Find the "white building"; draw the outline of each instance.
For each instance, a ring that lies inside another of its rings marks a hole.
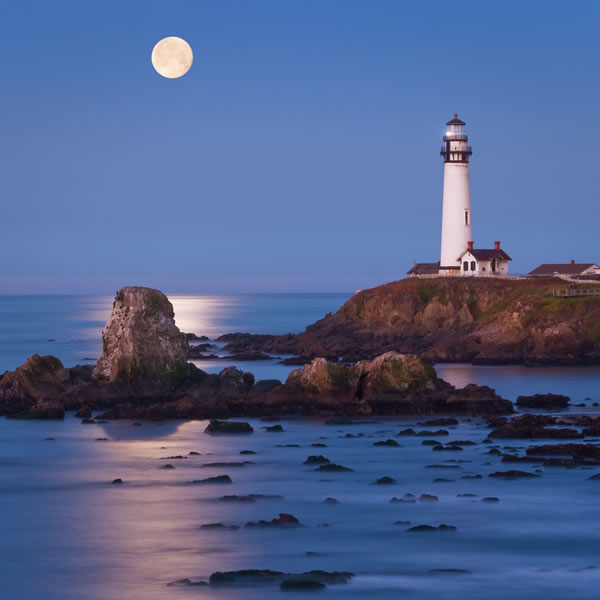
[[[471,206],[469,179],[469,159],[472,153],[465,130],[465,123],[454,113],[454,118],[447,123],[440,154],[444,159],[444,175],[441,250],[440,262],[434,263],[415,263],[407,274],[412,277],[465,276],[495,277],[508,275],[511,258],[500,246],[500,242],[495,242],[494,249],[475,249],[473,244]]]
[[[500,242],[496,240],[494,249],[474,249],[472,241],[469,241],[467,248],[459,256],[461,272],[461,276],[496,276],[508,275],[509,262],[513,259],[504,251],[500,247]]]
[[[465,123],[455,114],[453,119],[447,122],[441,154],[444,158],[444,174],[440,274],[454,274],[459,275],[461,271],[460,256],[467,247],[469,241],[473,240],[469,177],[469,158],[472,153],[465,130]]]
[[[594,263],[576,263],[575,260],[571,260],[570,263],[550,264],[543,264],[533,270],[528,274],[531,276],[540,276],[544,277],[553,276],[564,276],[571,277],[600,276],[600,266]]]

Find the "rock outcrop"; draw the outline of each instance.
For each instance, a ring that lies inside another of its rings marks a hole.
[[[69,370],[64,368],[60,360],[52,356],[40,356],[35,354],[13,372],[8,372],[0,376],[0,414],[8,414],[14,416],[30,416],[34,418],[62,418],[65,409],[61,403],[58,407],[56,402],[64,390],[71,382],[71,375]]]
[[[552,296],[552,289],[569,287],[567,283],[555,278],[511,280],[484,278],[441,278],[426,280],[406,279],[357,293],[336,312],[307,327],[302,334],[280,336],[270,339],[236,337],[236,351],[250,350],[277,353],[290,353],[305,357],[340,357],[349,362],[373,358],[389,350],[419,355],[434,362],[471,362],[479,364],[585,364],[600,363],[600,296],[561,298]]]
[[[134,390],[130,382],[103,382],[91,377],[91,368],[75,367],[67,370],[53,357],[34,357],[14,372],[4,374],[0,380],[0,415],[19,416],[30,418],[62,418],[65,409],[103,410],[101,418],[165,419],[175,418],[218,419],[290,415],[307,416],[356,416],[360,415],[447,414],[488,415],[506,414],[513,411],[512,402],[500,398],[492,389],[471,385],[459,390],[436,376],[434,369],[413,356],[389,353],[370,362],[362,362],[352,366],[330,363],[322,359],[315,359],[311,364],[292,372],[285,384],[273,380],[255,382],[252,374],[228,366],[219,374],[208,374],[189,364],[187,377],[170,388],[161,388],[159,393],[143,382]]]
[[[394,352],[388,352],[370,361],[361,361],[353,366],[329,362],[322,358],[314,359],[310,364],[291,372],[285,384],[275,388],[264,398],[265,408],[271,404],[277,405],[282,414],[350,415],[355,416],[363,415],[452,414],[507,414],[513,411],[512,402],[501,398],[489,387],[470,385],[458,390],[438,377],[432,367],[414,355],[404,355]]]
[[[176,379],[184,379],[187,375],[188,342],[185,334],[179,331],[175,324],[173,306],[165,295],[158,290],[141,287],[124,287],[117,293],[110,318],[103,331],[103,351],[93,372],[93,377],[100,382],[122,381],[134,383]]]
[[[34,355],[21,367],[0,377],[0,415],[28,418],[63,418],[65,410],[82,410],[88,423],[92,411],[102,410],[102,418],[166,419],[172,418],[221,419],[235,417],[324,416],[465,414],[472,415],[495,415],[513,413],[512,403],[501,398],[490,388],[471,385],[459,390],[437,377],[434,368],[415,355],[387,352],[370,361],[361,361],[352,365],[316,358],[302,368],[291,372],[285,384],[275,380],[256,381],[253,375],[229,366],[217,374],[209,374],[186,362],[189,347],[186,337],[175,325],[172,305],[160,291],[128,286],[117,293],[111,316],[103,332],[103,353],[95,368],[80,365],[66,370],[57,358]],[[228,343],[264,343],[267,336],[235,336]],[[210,427],[223,429],[227,427],[215,420]],[[598,423],[590,422],[585,425],[595,429]],[[323,470],[332,469],[337,465],[327,465]]]

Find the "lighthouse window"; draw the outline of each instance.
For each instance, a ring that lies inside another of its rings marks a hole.
[[[463,269],[464,271],[468,271],[469,266],[468,261],[464,261],[463,265]]]
[[[475,261],[471,261],[471,270],[474,271],[476,270],[476,265]]]
[[[469,224],[469,212],[467,209],[465,212],[465,225],[468,226]]]

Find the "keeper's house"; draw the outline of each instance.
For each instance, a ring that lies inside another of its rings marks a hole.
[[[528,276],[541,276],[539,277],[558,276],[576,277],[587,276],[600,276],[600,266],[594,263],[577,263],[572,259],[570,263],[560,264],[542,264],[530,272]]]
[[[500,242],[496,241],[494,249],[474,249],[473,242],[469,241],[467,249],[462,252],[457,259],[460,261],[461,276],[497,276],[508,275],[509,263],[512,259],[505,251],[500,248]]]

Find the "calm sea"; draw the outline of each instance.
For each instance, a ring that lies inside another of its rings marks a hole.
[[[0,296],[0,372],[14,369],[34,353],[51,354],[59,358],[65,366],[94,363],[102,350],[101,334],[112,308],[113,296]],[[300,332],[309,324],[338,309],[351,294],[257,294],[223,295],[169,295],[174,307],[177,324],[182,331],[215,338],[225,333],[240,332],[279,334]],[[284,376],[289,369],[277,368],[275,360],[266,364],[251,363],[258,377]],[[231,364],[225,360],[216,362],[198,361],[197,365],[213,373]]]
[[[463,418],[443,439],[475,441],[460,452],[434,452],[418,438],[399,437],[400,448],[374,447],[373,442],[392,437],[408,425],[420,430],[417,419],[378,419],[376,423],[350,426],[327,426],[320,420],[283,420],[284,433],[267,433],[262,422],[253,419],[255,433],[239,437],[206,435],[204,422],[133,423],[126,421],[85,426],[71,415],[59,422],[0,421],[0,598],[11,600],[186,600],[194,598],[268,600],[282,596],[277,586],[207,587],[168,587],[166,583],[183,578],[205,580],[214,571],[254,568],[298,572],[316,569],[353,571],[356,575],[349,584],[329,587],[323,594],[336,598],[433,600],[438,598],[583,600],[597,598],[600,581],[600,528],[599,481],[588,480],[598,469],[564,469],[525,464],[523,470],[539,470],[539,479],[507,481],[488,478],[489,473],[507,468],[483,441],[489,431],[480,420]],[[0,370],[13,369],[34,352],[56,354],[67,366],[95,359],[100,351],[100,333],[111,309],[111,297],[11,297],[0,297]],[[278,333],[297,332],[347,300],[344,294],[292,294],[288,295],[171,296],[180,329],[212,337],[231,331]],[[590,404],[600,400],[600,369],[548,369],[440,365],[437,372],[457,385],[473,382],[490,385],[513,400],[520,393],[561,392],[588,406],[570,411],[596,411]],[[306,527],[289,530],[243,528],[245,522],[275,518],[280,513],[293,513]],[[320,473],[302,463],[310,454],[321,454],[354,470],[342,473]],[[284,377],[288,369],[272,361],[242,365],[262,377]],[[249,504],[219,501],[222,495],[261,494],[282,496]],[[233,484],[195,486],[185,482],[228,473]],[[456,525],[455,532],[408,533],[412,525]],[[407,493],[437,495],[436,502],[389,503]],[[513,440],[499,444],[501,449],[522,452],[532,442]],[[202,529],[208,523],[243,526],[239,529]],[[227,361],[207,362],[201,367],[218,372]],[[394,477],[395,485],[372,485],[381,476]],[[251,459],[245,466],[209,465]],[[481,502],[487,496],[498,497],[499,503]],[[242,449],[255,451],[257,455],[239,456]],[[109,483],[118,476],[125,481],[121,486]],[[312,598],[315,594],[295,593],[293,597]],[[330,496],[340,503],[323,503]],[[176,469],[160,469],[171,462]]]

